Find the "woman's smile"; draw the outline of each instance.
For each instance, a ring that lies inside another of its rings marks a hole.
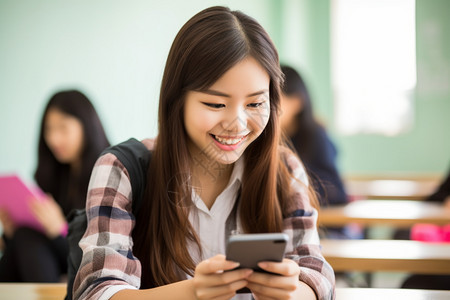
[[[229,137],[223,136],[218,136],[211,134],[210,135],[213,139],[215,143],[221,150],[228,151],[233,151],[239,148],[239,147],[246,139],[248,135],[248,134],[244,136],[232,136],[234,137],[228,136]]]

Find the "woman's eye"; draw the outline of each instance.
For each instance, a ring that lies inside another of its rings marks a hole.
[[[265,102],[259,102],[257,103],[252,103],[248,104],[248,107],[254,108],[258,108],[262,106],[264,103]]]
[[[216,109],[225,107],[225,105],[224,104],[214,103],[209,103],[203,102],[203,104],[207,106],[212,108],[216,108]]]

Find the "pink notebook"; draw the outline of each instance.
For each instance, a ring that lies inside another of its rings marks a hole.
[[[29,209],[28,201],[46,201],[45,193],[36,186],[27,186],[18,176],[14,175],[4,176],[0,175],[0,207],[8,212],[13,222],[18,226],[27,226],[38,230],[43,231],[43,227],[37,220]]]

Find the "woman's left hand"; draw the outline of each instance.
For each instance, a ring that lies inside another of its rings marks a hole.
[[[289,259],[283,259],[283,261],[279,263],[273,262],[264,262],[258,263],[259,267],[269,272],[279,274],[279,275],[270,274],[259,272],[253,272],[247,279],[248,283],[247,286],[252,292],[256,300],[277,299],[316,299],[314,291],[307,285],[299,280],[300,268],[297,263]]]
[[[66,225],[66,220],[63,213],[61,208],[57,202],[49,195],[45,201],[31,201],[29,202],[31,210],[40,223],[44,228],[46,235],[50,238],[55,238],[61,234],[63,230]]]

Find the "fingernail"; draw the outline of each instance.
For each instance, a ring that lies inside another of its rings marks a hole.
[[[268,266],[267,263],[263,262],[259,262],[261,263],[258,263],[258,266],[261,268],[266,268]]]
[[[232,261],[231,264],[233,267],[237,267],[241,264],[238,262],[237,262]]]

